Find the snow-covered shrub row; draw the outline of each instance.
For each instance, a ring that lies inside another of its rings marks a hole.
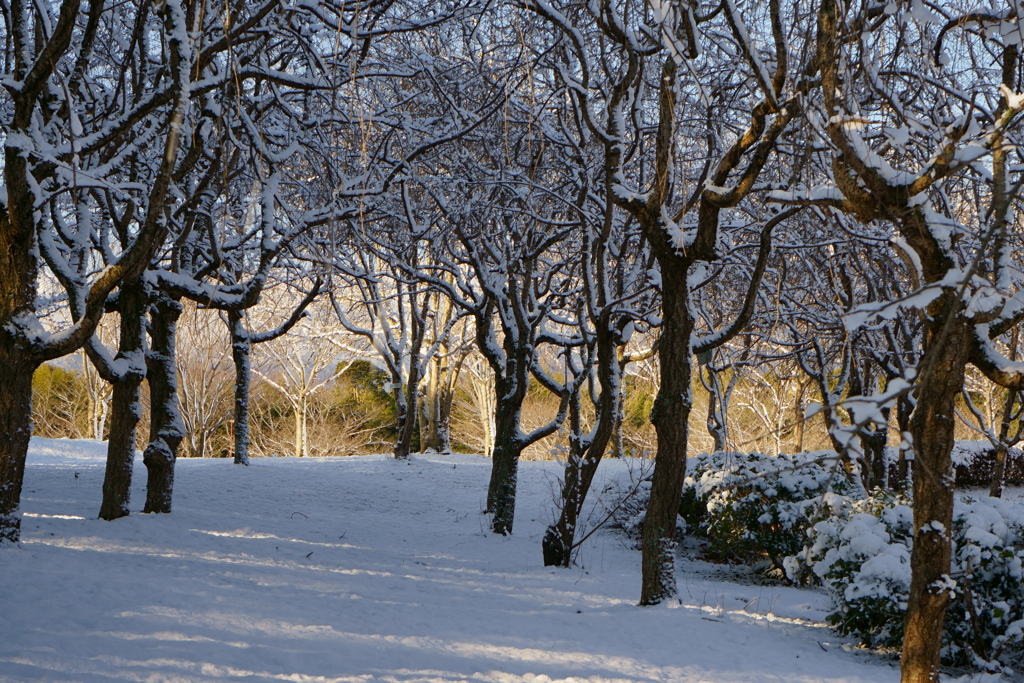
[[[958,488],[989,486],[995,465],[995,451],[989,441],[979,441],[957,440],[951,455],[955,468],[955,483]],[[1019,484],[1024,482],[1024,452],[1019,448],[1008,448],[1003,475],[1003,484]]]
[[[802,552],[785,559],[786,569],[791,579],[818,578],[828,586],[837,608],[827,619],[840,633],[856,635],[866,646],[899,648],[911,576],[910,559],[913,537],[913,512],[907,499],[887,491],[878,491],[864,500],[847,500],[831,506],[831,515],[808,528],[809,543]],[[952,594],[944,630],[943,659],[948,665],[977,667],[994,672],[1018,664],[1024,655],[1024,507],[998,499],[963,497],[954,507],[952,573],[946,585]]]
[[[955,484],[956,488],[988,487],[992,478],[995,461],[995,452],[990,442],[975,440],[956,440],[951,456],[955,471]],[[1003,475],[1003,485],[1024,485],[1024,450],[1018,447],[1008,448]],[[888,481],[895,481],[898,471],[897,461],[899,454],[898,447],[886,447],[885,454],[888,465]]]
[[[797,554],[805,546],[807,530],[811,523],[828,515],[829,507],[849,489],[848,482],[836,465],[835,453],[830,451],[773,456],[722,451],[703,455],[692,461],[692,469],[684,484],[681,513],[690,531],[708,539],[713,554],[744,559],[760,559],[766,557],[781,570],[784,558]]]

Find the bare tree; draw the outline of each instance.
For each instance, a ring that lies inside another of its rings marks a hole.
[[[967,363],[976,364],[990,379],[1013,390],[1024,386],[1019,375],[990,341],[1012,330],[1020,320],[1018,312],[1006,304],[1016,287],[1010,272],[1008,229],[1016,186],[1009,183],[1006,160],[1018,133],[1015,125],[1023,102],[1015,93],[1019,83],[1020,60],[1016,43],[1003,42],[996,32],[963,30],[970,25],[996,26],[1009,21],[1016,32],[1016,9],[980,15],[956,3],[930,10],[899,18],[878,7],[855,7],[828,0],[820,4],[815,52],[821,75],[819,111],[811,120],[825,142],[820,171],[797,200],[828,206],[861,222],[889,225],[895,241],[908,255],[909,269],[920,286],[907,298],[869,307],[865,312],[891,318],[899,307],[924,312],[924,331],[920,362],[902,378],[905,393],[913,383],[916,402],[908,430],[913,442],[914,545],[901,669],[904,682],[938,681],[941,634],[934,624],[942,623],[949,600],[950,534],[953,507],[952,462],[955,402],[962,391]],[[990,52],[1002,69],[994,71],[978,61],[978,53]],[[888,65],[883,73],[859,68],[866,63]],[[978,162],[990,156],[991,172]]]
[[[303,319],[289,334],[260,345],[257,351],[258,365],[253,369],[262,380],[279,391],[292,408],[294,420],[292,454],[296,457],[309,456],[308,425],[311,402],[315,396],[329,386],[336,373],[332,371],[342,351],[334,339],[336,334],[328,322],[328,310],[319,310],[313,316]]]
[[[691,398],[692,353],[710,351],[740,333],[752,315],[757,292],[770,250],[772,229],[794,213],[787,211],[761,217],[760,253],[750,278],[746,297],[732,321],[701,335],[691,304],[691,270],[719,260],[723,221],[727,228],[756,183],[791,122],[799,116],[811,66],[790,70],[787,32],[797,30],[777,2],[759,8],[756,22],[740,14],[732,2],[701,17],[694,6],[624,4],[620,7],[603,6],[599,14],[543,1],[523,3],[547,21],[562,36],[575,77],[560,69],[567,91],[577,101],[581,119],[604,147],[604,192],[639,224],[659,267],[662,308],[659,348],[661,383],[652,417],[658,436],[658,450],[643,534],[643,575],[641,604],[655,604],[675,595],[674,562],[676,519],[685,471]],[[741,95],[731,94],[729,104],[720,97],[736,88],[730,82],[738,53],[748,76]],[[722,128],[728,119],[744,133],[723,137]],[[704,117],[679,118],[682,107],[705,112]],[[775,69],[770,71],[762,57],[772,45]],[[725,63],[731,64],[729,72],[717,71]],[[688,81],[680,82],[680,68]]]
[[[177,0],[155,6],[111,5],[96,0],[86,5],[68,0],[56,8],[44,3],[31,10],[18,3],[3,6],[6,41],[3,122],[5,137],[4,181],[6,200],[0,219],[0,362],[8,371],[0,392],[0,540],[19,540],[19,503],[30,429],[32,372],[40,363],[72,352],[84,344],[101,318],[108,293],[121,282],[137,280],[166,235],[165,202],[175,169],[190,96],[194,94],[190,80],[198,61],[210,60],[216,49],[195,50],[191,38],[194,19]],[[53,335],[38,322],[35,299],[40,251],[67,293],[72,326]],[[127,38],[147,27],[168,60],[170,69],[132,71],[138,62],[149,64],[149,44]],[[117,219],[103,213],[102,197],[115,192],[134,206],[117,229]],[[153,153],[145,167],[110,163],[121,152],[144,142]],[[106,249],[106,267],[95,273],[90,249],[94,235],[101,235],[97,249]],[[140,134],[151,126],[161,132],[156,137]]]

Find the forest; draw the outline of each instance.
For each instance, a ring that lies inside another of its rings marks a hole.
[[[553,517],[536,552],[548,566],[574,567],[601,461],[635,459],[651,467],[607,514],[640,549],[639,605],[677,601],[676,565],[685,536],[700,536],[718,556],[764,559],[789,583],[828,585],[843,605],[830,624],[870,645],[896,648],[904,683],[937,681],[944,664],[1007,673],[1024,653],[1024,511],[999,497],[1019,477],[1024,408],[1024,225],[1021,217],[1024,14],[1018,1],[928,0],[301,0],[35,0],[3,0],[0,224],[0,548],[23,541],[23,497],[31,436],[106,441],[99,519],[128,517],[137,449],[145,468],[144,513],[171,513],[178,458],[225,458],[244,467],[258,458],[380,454],[412,464],[415,454],[481,453],[491,468],[482,505],[492,534],[514,533],[521,462],[547,459],[558,466]],[[957,441],[974,441],[984,495],[963,499],[955,489]],[[867,589],[869,569],[884,556],[907,575],[900,593],[888,573]],[[874,555],[850,540],[858,533],[883,541]]]

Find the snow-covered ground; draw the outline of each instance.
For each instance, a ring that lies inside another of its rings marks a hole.
[[[556,571],[542,567],[540,540],[552,514],[552,480],[559,475],[556,462],[522,462],[514,536],[505,538],[488,533],[483,508],[490,461],[474,456],[418,456],[408,464],[377,456],[330,459],[256,459],[248,469],[223,460],[179,460],[172,515],[134,515],[114,522],[97,521],[104,461],[104,444],[33,439],[25,481],[23,543],[0,553],[0,681],[295,681],[301,683],[387,681],[604,682],[704,681],[897,681],[899,672],[893,660],[855,649],[821,625],[828,598],[823,593],[773,586],[749,586],[708,577],[704,563],[680,562],[681,604],[637,608],[640,557],[611,530],[595,533],[583,547],[582,567]],[[144,500],[145,469],[138,460],[132,498],[136,510]],[[604,478],[627,478],[627,462],[603,463]]]

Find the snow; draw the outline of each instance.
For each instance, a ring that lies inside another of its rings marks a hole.
[[[810,188],[799,188],[792,191],[774,190],[769,193],[769,201],[784,203],[789,202],[836,202],[843,201],[844,197],[841,191],[838,187],[831,185],[817,185]]]
[[[1012,92],[1005,84],[1000,86],[1000,92],[1003,94],[1007,101],[1007,106],[1011,109],[1018,109],[1024,106],[1024,94]]]
[[[923,24],[936,23],[941,23],[940,17],[925,6],[923,0],[912,0],[910,13],[916,21]]]
[[[844,324],[849,332],[853,332],[875,317],[885,320],[894,320],[899,316],[901,311],[924,310],[934,301],[942,295],[943,288],[958,287],[963,284],[964,273],[956,268],[951,268],[941,280],[927,285],[906,296],[889,301],[870,302],[854,307],[844,318]],[[938,223],[929,223],[933,234],[938,235],[937,239],[949,241],[949,231],[940,232],[937,227]],[[913,252],[907,249],[908,254]],[[941,226],[944,230],[946,225]]]
[[[113,522],[96,521],[104,465],[105,443],[34,439],[25,472],[23,543],[0,551],[4,587],[0,594],[0,681],[345,681],[653,682],[658,681],[897,681],[895,661],[858,650],[823,627],[829,601],[823,591],[776,586],[752,586],[723,579],[715,566],[682,557],[678,564],[681,603],[639,609],[640,556],[612,529],[594,534],[583,547],[582,566],[567,570],[541,567],[540,539],[552,515],[552,487],[560,474],[555,462],[521,462],[515,535],[503,538],[489,533],[482,509],[491,461],[474,455],[420,455],[405,463],[379,456],[326,459],[253,459],[249,468],[224,460],[177,460],[173,514],[156,516],[138,514]],[[604,462],[596,489],[627,477],[627,461]],[[145,469],[137,458],[132,510],[144,501]]]

